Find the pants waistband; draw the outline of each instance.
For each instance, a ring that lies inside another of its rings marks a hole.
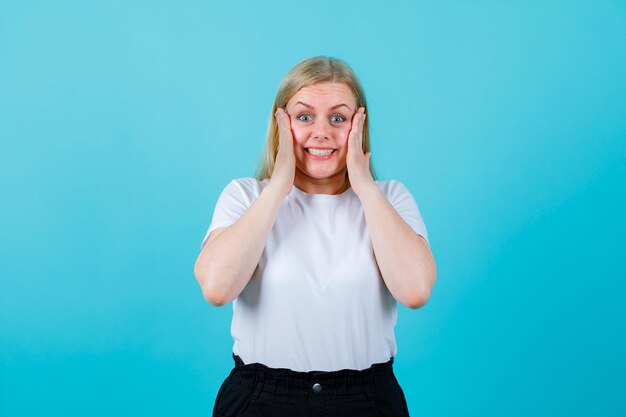
[[[228,378],[233,383],[240,385],[258,392],[262,391],[277,394],[302,395],[309,395],[313,393],[317,395],[337,395],[366,394],[371,395],[372,391],[383,388],[390,383],[397,383],[393,370],[393,356],[387,362],[374,364],[368,368],[363,370],[345,369],[334,371],[311,371],[305,372],[292,370],[284,368],[272,368],[260,363],[244,364],[241,358],[233,353],[233,358],[235,365]]]

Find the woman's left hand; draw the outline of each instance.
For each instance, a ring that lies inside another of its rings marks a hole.
[[[370,185],[376,185],[369,169],[369,160],[372,152],[363,153],[363,128],[366,116],[364,111],[364,107],[360,107],[352,119],[352,124],[347,143],[348,147],[346,159],[348,173],[351,186],[353,190],[357,195]]]

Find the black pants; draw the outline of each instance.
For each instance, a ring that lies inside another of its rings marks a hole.
[[[300,372],[282,368],[271,368],[260,363],[244,364],[240,357],[233,353],[235,365],[219,389],[213,411],[213,417],[279,417],[283,416],[294,417],[409,417],[409,412],[404,394],[393,372],[393,357],[388,362],[375,364],[364,370],[343,370],[328,372],[320,371]]]

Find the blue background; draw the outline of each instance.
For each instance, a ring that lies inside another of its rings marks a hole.
[[[373,145],[372,158],[381,179],[399,179],[410,189],[420,207],[438,266],[438,278],[428,305],[415,311],[399,305],[395,370],[414,416],[622,416],[626,414],[626,265],[626,6],[624,1],[553,1],[321,2],[3,1],[0,5],[0,224],[0,415],[5,416],[210,415],[217,390],[231,368],[230,304],[219,309],[206,304],[192,271],[218,195],[231,179],[252,175],[262,148],[275,92],[285,72],[302,59],[321,54],[342,58],[354,68],[366,90]]]

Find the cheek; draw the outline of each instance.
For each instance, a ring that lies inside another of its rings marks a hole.
[[[341,129],[338,134],[338,137],[342,145],[345,146],[347,143],[350,131],[351,130],[349,126],[345,128],[343,128]]]
[[[291,131],[292,129],[292,134],[297,144],[303,144],[305,141],[307,137],[307,132],[303,129],[299,127],[292,124]]]

